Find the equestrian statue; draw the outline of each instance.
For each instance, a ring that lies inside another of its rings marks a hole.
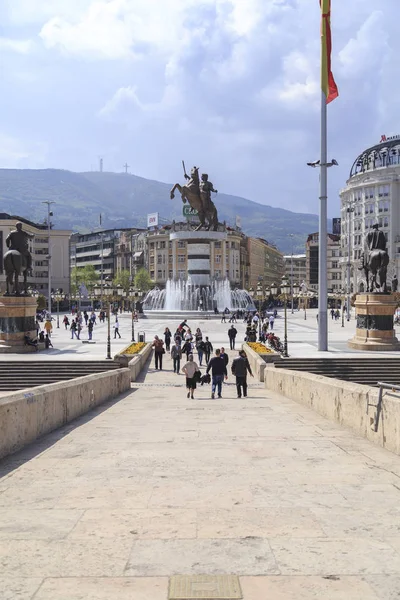
[[[3,259],[6,276],[6,296],[14,295],[17,296],[21,295],[19,287],[19,277],[23,274],[24,295],[28,295],[27,276],[31,272],[32,264],[32,258],[29,249],[29,240],[35,236],[27,232],[22,229],[22,222],[17,222],[15,230],[11,231],[6,239],[6,243],[8,250],[5,254]]]
[[[364,271],[366,279],[367,288],[366,292],[374,292],[387,293],[387,269],[389,262],[386,239],[384,233],[379,230],[379,224],[374,224],[372,230],[367,235],[365,239],[365,249],[361,258],[361,265],[359,269]]]
[[[209,180],[207,174],[202,174],[200,182],[199,175],[199,167],[193,167],[189,176],[186,172],[184,160],[182,161],[184,172],[184,176],[188,183],[182,186],[177,182],[171,190],[170,195],[171,200],[175,197],[175,190],[178,189],[184,203],[188,202],[193,209],[197,211],[200,223],[195,230],[199,230],[203,228],[209,230],[211,229],[215,231],[218,229],[218,216],[216,207],[211,198],[211,192],[217,193],[217,191]]]

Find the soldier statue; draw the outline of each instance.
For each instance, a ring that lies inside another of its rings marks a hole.
[[[387,267],[389,263],[389,258],[387,250],[387,243],[384,233],[379,228],[379,224],[374,224],[372,230],[366,235],[365,242],[365,249],[362,258],[362,264],[360,268],[365,271],[367,286],[367,292],[374,292],[387,293]],[[371,283],[369,280],[369,274],[371,274]]]
[[[24,276],[24,290],[27,295],[27,277],[32,267],[32,258],[29,249],[29,240],[35,236],[22,229],[22,222],[17,222],[16,229],[10,232],[6,239],[6,244],[9,250],[4,254],[4,267],[6,275],[6,282],[7,288],[6,295],[14,294],[19,296],[19,284],[18,279],[22,272]]]
[[[188,202],[193,209],[197,211],[200,223],[196,229],[198,230],[202,228],[218,230],[218,216],[216,208],[211,198],[211,192],[217,193],[213,185],[208,179],[208,174],[202,174],[200,183],[199,176],[198,167],[193,167],[189,176],[186,172],[183,160],[184,176],[188,183],[182,187],[179,183],[175,184],[170,193],[171,200],[175,197],[175,190],[178,189],[184,203]]]

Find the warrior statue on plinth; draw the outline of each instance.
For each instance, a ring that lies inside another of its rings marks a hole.
[[[172,200],[175,196],[175,190],[178,189],[184,203],[188,202],[193,209],[197,211],[200,222],[196,230],[203,229],[212,230],[216,231],[218,228],[218,216],[216,207],[212,200],[211,195],[212,192],[217,193],[217,191],[209,180],[207,174],[202,174],[200,182],[199,175],[199,171],[198,167],[193,167],[189,176],[186,172],[184,161],[182,161],[184,172],[184,176],[187,181],[186,185],[182,186],[177,182],[171,190],[170,195]]]
[[[35,236],[22,229],[22,222],[16,223],[16,229],[10,232],[6,239],[6,244],[9,249],[4,256],[4,268],[6,275],[6,280],[7,290],[5,295],[20,295],[18,278],[22,273],[24,278],[24,293],[28,295],[27,284],[27,277],[29,272],[31,272],[32,262],[32,258],[29,249],[29,240]]]
[[[387,269],[389,262],[389,256],[387,250],[387,243],[384,233],[380,230],[378,224],[374,224],[371,231],[366,235],[365,242],[365,248],[361,260],[360,270],[364,271],[366,278],[367,288],[366,292],[374,292],[387,293]],[[371,273],[371,282],[369,277]]]

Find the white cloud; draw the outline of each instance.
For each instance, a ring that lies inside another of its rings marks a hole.
[[[375,10],[362,24],[357,32],[356,37],[350,39],[343,49],[338,54],[341,68],[341,72],[344,76],[353,78],[369,71],[377,66],[380,67],[387,57],[390,52],[388,45],[388,35],[385,29],[384,15],[382,11]]]
[[[5,38],[0,37],[0,51],[9,51],[14,52],[20,54],[27,54],[31,52],[33,48],[34,44],[31,40],[25,40]]]
[[[0,132],[0,161],[2,168],[7,168],[26,167],[28,162],[37,168],[42,166],[45,164],[46,152],[46,145],[42,143],[26,143],[25,141]]]

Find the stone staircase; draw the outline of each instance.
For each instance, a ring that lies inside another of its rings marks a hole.
[[[275,368],[280,368],[306,372],[361,384],[372,386],[376,386],[378,381],[382,381],[392,384],[400,385],[400,358],[391,358],[382,356],[382,358],[373,357],[355,358],[288,358],[275,363]]]
[[[111,360],[87,361],[63,361],[59,360],[43,361],[15,361],[0,361],[0,392],[5,391],[15,391],[47,384],[56,383],[61,381],[65,381],[92,374],[99,373],[119,368],[119,364]]]

